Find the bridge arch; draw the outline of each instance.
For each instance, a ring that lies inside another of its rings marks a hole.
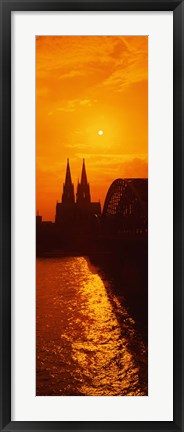
[[[145,234],[147,233],[148,223],[148,179],[129,179],[117,178],[111,185],[107,193],[104,204],[102,218],[103,216],[103,223],[107,230],[115,231],[120,233]]]

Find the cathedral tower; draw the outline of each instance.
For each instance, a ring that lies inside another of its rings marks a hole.
[[[81,206],[82,207],[86,207],[86,205],[90,204],[91,199],[90,198],[90,189],[89,184],[87,181],[87,177],[85,165],[85,160],[83,159],[82,171],[81,178],[81,182],[78,183],[76,200],[77,204]]]
[[[75,201],[74,196],[74,186],[72,182],[70,168],[69,163],[69,159],[67,159],[67,164],[66,173],[65,182],[63,185],[62,202],[62,204],[74,204]]]

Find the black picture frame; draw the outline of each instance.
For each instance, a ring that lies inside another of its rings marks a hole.
[[[0,175],[0,234],[1,238],[0,259],[0,306],[1,310],[0,331],[1,336],[0,343],[0,375],[1,379],[0,398],[0,427],[2,431],[34,431],[75,430],[92,431],[106,430],[113,431],[117,430],[130,431],[184,431],[184,400],[183,396],[184,388],[183,344],[184,328],[183,282],[184,278],[183,254],[184,250],[184,221],[183,217],[184,197],[184,121],[182,124],[184,109],[184,0],[106,0],[94,1],[36,0],[0,0]],[[171,422],[159,421],[101,422],[95,421],[73,422],[19,421],[15,422],[11,421],[11,11],[63,11],[65,10],[106,11],[173,11],[174,27],[174,37],[173,41],[174,47],[173,63],[174,73],[174,146],[173,150],[174,176],[174,252],[174,344],[173,354],[174,358],[174,390],[173,394],[174,406],[174,416]]]

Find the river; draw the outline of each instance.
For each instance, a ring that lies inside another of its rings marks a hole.
[[[136,325],[125,305],[123,299],[114,294],[111,288],[111,282],[101,275],[98,268],[91,265],[90,261],[84,257],[67,257],[65,258],[37,258],[36,270],[37,285],[36,290],[36,341],[37,349],[36,354],[37,358],[36,365],[36,395],[40,395],[111,396],[138,396],[147,395],[148,391],[147,378],[147,350],[144,341],[137,330]]]

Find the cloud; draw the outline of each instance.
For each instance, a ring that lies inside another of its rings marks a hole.
[[[78,143],[74,143],[76,144],[68,144],[64,147],[68,148],[82,150],[82,149],[86,149],[86,144]]]
[[[121,92],[125,86],[147,79],[147,37],[97,36],[67,36],[51,37],[42,37],[37,39],[37,79],[43,80],[48,77],[54,80],[65,80],[69,81],[84,77],[84,85],[90,88],[101,85]]]
[[[130,40],[127,38],[122,38],[123,42],[127,49],[126,53],[122,57],[118,57],[113,69],[112,73],[103,81],[102,85],[108,87],[114,88],[118,91],[122,91],[122,89],[126,86],[134,83],[143,81],[148,79],[148,64],[147,39],[141,39],[137,37],[135,38],[130,38],[132,42],[127,42]]]
[[[128,153],[129,154],[117,153],[118,154],[112,153],[78,153],[77,152],[76,157],[83,159],[82,158],[93,160],[93,164],[95,163],[95,159],[97,164],[101,164],[102,163],[105,165],[110,163],[114,163],[118,164],[122,163],[126,161],[128,162],[132,160],[132,159],[147,160],[147,153],[138,153],[134,154]]]
[[[75,156],[81,159],[85,158],[88,171],[92,178],[98,178],[98,181],[102,181],[102,184],[107,183],[105,184],[111,183],[114,179],[119,178],[130,178],[135,177],[140,178],[144,177],[147,178],[148,174],[148,167],[147,154],[83,154],[79,153]]]
[[[106,79],[105,79],[101,85],[112,88],[117,91],[120,92],[128,85],[147,80],[147,68],[146,68],[142,65],[138,65],[137,61],[133,62],[135,63],[128,64],[126,68],[122,66],[121,68],[120,64],[115,71]]]
[[[77,77],[84,76],[85,72],[84,74],[84,71],[74,70],[69,70],[68,72],[64,73],[59,76],[59,80],[61,80],[71,78]]]
[[[55,37],[49,36],[51,37],[42,37],[37,39],[37,76],[42,77],[47,76],[51,73],[59,72],[59,79],[72,78],[75,76],[84,75],[86,71],[86,68],[91,69],[98,67],[107,63],[111,62],[113,54],[113,47],[117,44],[116,38],[103,37],[91,37],[85,36],[77,37],[65,36]]]
[[[52,115],[56,113],[57,112],[68,112],[66,113],[74,112],[79,109],[85,107],[85,108],[89,107],[89,108],[93,106],[98,101],[95,99],[72,99],[70,100],[63,100],[62,104],[59,106],[54,110],[48,112],[48,115]]]

